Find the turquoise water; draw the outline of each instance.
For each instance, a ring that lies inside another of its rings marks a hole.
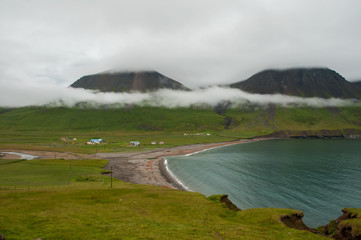
[[[313,227],[327,224],[330,220],[335,219],[342,214],[341,209],[345,207],[356,207],[361,208],[361,139],[283,139],[281,140],[271,140],[240,144],[213,149],[189,156],[167,157],[168,167],[175,176],[190,190],[200,192],[207,196],[214,194],[229,194],[229,198],[241,209],[267,207],[289,208],[302,210],[305,215],[303,219],[308,226]]]

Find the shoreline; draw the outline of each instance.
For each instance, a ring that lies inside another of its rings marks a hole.
[[[219,147],[243,143],[274,139],[276,138],[254,138],[252,139],[245,139],[234,141],[220,142],[216,143],[198,144],[184,145],[168,148],[161,148],[149,151],[139,152],[109,153],[98,153],[94,155],[94,158],[99,158],[108,160],[108,164],[104,169],[113,171],[113,177],[126,182],[137,184],[144,184],[160,186],[185,191],[190,191],[178,181],[166,167],[164,162],[164,158],[171,156],[194,154],[203,151]]]
[[[174,185],[176,189],[183,191],[190,191],[175,177],[174,178],[172,172],[168,169],[166,163],[167,159],[164,158],[159,161],[159,168],[161,173],[163,177],[169,181],[170,183]]]
[[[253,138],[233,141],[213,143],[184,145],[168,148],[160,148],[149,151],[139,152],[104,153],[90,154],[77,154],[69,152],[64,153],[43,151],[8,149],[0,151],[1,152],[13,152],[29,154],[37,156],[39,157],[36,159],[55,159],[59,158],[66,159],[104,159],[108,160],[108,164],[103,168],[108,170],[112,169],[114,177],[122,181],[137,184],[144,184],[160,186],[176,189],[184,191],[189,191],[186,187],[181,184],[176,178],[172,176],[172,172],[168,170],[165,164],[165,158],[169,156],[189,156],[201,152],[220,147],[244,143],[275,139],[276,138]],[[19,159],[18,155],[9,154],[5,154],[5,158]]]
[[[177,179],[167,166],[166,161],[168,160],[164,157],[171,156],[189,156],[202,152],[221,147],[233,145],[238,144],[254,142],[268,140],[275,139],[273,138],[256,138],[252,139],[247,139],[229,142],[213,143],[207,145],[209,146],[205,146],[199,149],[191,149],[195,151],[191,151],[185,154],[178,154],[162,156],[162,158],[159,162],[159,168],[161,173],[165,179],[169,182],[173,184],[176,189],[184,191],[192,191],[188,189],[187,188],[187,187]]]

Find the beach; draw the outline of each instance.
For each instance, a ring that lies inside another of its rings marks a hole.
[[[121,180],[127,182],[139,184],[148,184],[167,187],[182,190],[186,190],[186,188],[179,183],[166,168],[164,160],[167,156],[185,155],[199,152],[218,147],[261,140],[261,138],[257,139],[241,140],[238,141],[205,144],[198,144],[179,146],[170,148],[156,149],[156,150],[133,153],[100,153],[96,154],[96,158],[101,158],[109,160],[108,165],[104,168],[110,170],[112,167],[113,177]]]
[[[9,149],[0,151],[1,152],[14,152],[28,154],[36,156],[41,159],[51,159],[55,158],[62,159],[105,159],[109,161],[105,168],[113,172],[112,176],[123,181],[138,184],[148,184],[167,187],[182,190],[186,190],[172,175],[167,169],[165,165],[164,160],[167,156],[171,156],[192,154],[214,148],[224,146],[243,143],[263,140],[261,137],[256,139],[249,139],[236,141],[205,144],[197,144],[180,146],[169,148],[162,148],[149,151],[133,152],[108,153],[86,154],[65,153],[44,151],[24,150]],[[11,159],[21,158],[21,155],[11,154],[6,154],[2,158],[6,159],[13,158]]]

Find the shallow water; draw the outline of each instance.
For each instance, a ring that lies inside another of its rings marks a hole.
[[[2,152],[5,153],[10,154],[19,155],[21,159],[32,160],[38,158],[38,156],[28,154],[15,152]]]
[[[188,156],[167,157],[168,167],[177,178],[190,190],[200,192],[206,195],[219,194],[229,194],[229,198],[241,209],[264,207],[270,207],[289,208],[302,210],[305,214],[304,221],[308,226],[313,227],[327,224],[330,220],[335,219],[342,214],[341,209],[345,207],[361,207],[361,139],[284,139],[280,140],[271,140],[234,145],[218,148]]]

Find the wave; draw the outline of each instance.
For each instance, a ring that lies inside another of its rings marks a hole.
[[[168,165],[168,161],[165,157],[164,159],[164,163],[166,170],[173,179],[175,181],[181,186],[188,191],[192,191],[191,189],[184,184],[181,180],[177,178],[175,174],[170,170]]]

